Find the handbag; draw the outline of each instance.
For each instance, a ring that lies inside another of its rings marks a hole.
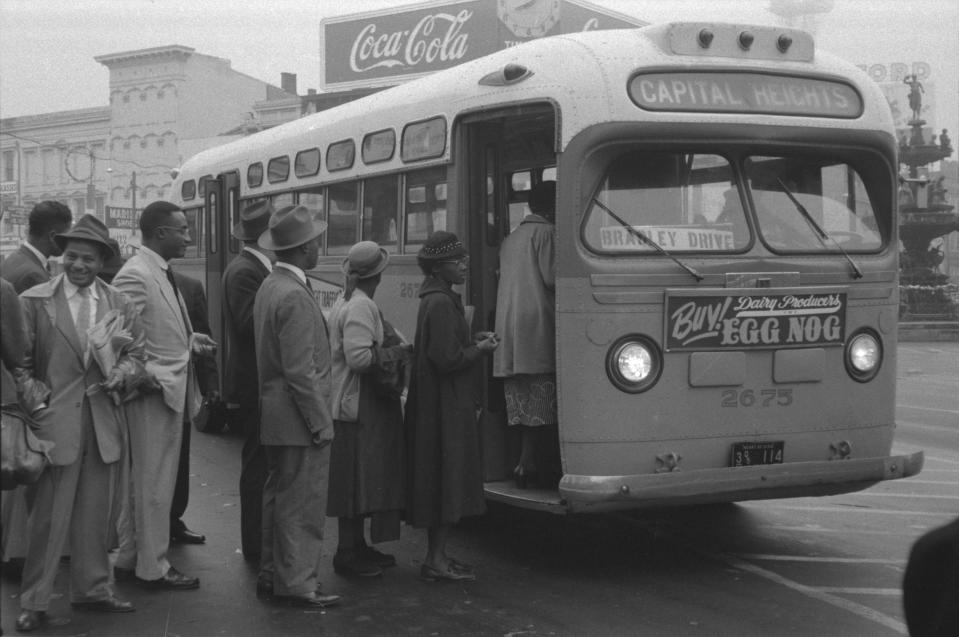
[[[0,413],[0,490],[10,490],[22,485],[35,483],[50,462],[49,452],[54,446],[53,442],[38,439],[31,428],[29,418],[17,408],[3,407]]]
[[[375,360],[372,368],[368,373],[375,392],[383,398],[398,399],[406,389],[407,381],[407,368],[408,350],[405,346],[405,342],[393,326],[383,318],[384,340],[382,346],[374,348]]]
[[[221,400],[211,401],[204,398],[199,411],[193,421],[197,430],[204,433],[213,434],[223,433],[227,428],[228,424],[227,411],[227,404]]]

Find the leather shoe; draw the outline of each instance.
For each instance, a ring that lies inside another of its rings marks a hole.
[[[436,568],[425,564],[421,566],[420,579],[431,582],[438,581],[474,581],[476,578],[472,572],[464,572],[455,568],[450,563],[445,570]]]
[[[181,573],[171,566],[168,571],[163,577],[152,580],[145,580],[137,577],[138,582],[145,587],[155,589],[180,590],[187,590],[199,588],[199,578],[188,576]]]
[[[258,599],[272,599],[274,595],[274,587],[272,582],[258,579],[256,583],[256,595]]]
[[[180,530],[171,531],[170,537],[171,541],[190,544],[203,544],[206,540],[205,535],[197,533],[183,526]]]
[[[125,613],[134,611],[135,607],[131,602],[119,600],[115,597],[91,601],[71,602],[71,607],[81,610],[109,613]]]
[[[276,599],[281,599],[292,606],[302,607],[325,608],[339,604],[342,598],[338,595],[327,595],[317,592],[313,592],[302,596],[288,596]]]
[[[368,578],[381,576],[383,572],[379,566],[366,559],[366,556],[358,551],[348,550],[350,551],[337,551],[333,559],[334,573],[348,577],[353,577]]]
[[[387,568],[395,566],[397,562],[395,556],[381,552],[369,546],[362,547],[362,554],[365,560],[370,562],[381,568]]]
[[[20,632],[28,632],[37,629],[46,620],[46,613],[43,611],[27,610],[23,610],[16,620],[15,625],[16,630]]]

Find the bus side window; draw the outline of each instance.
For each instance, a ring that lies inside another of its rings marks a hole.
[[[321,187],[317,187],[306,190],[298,191],[297,204],[305,206],[314,213],[314,220],[321,221],[326,221],[324,201],[324,189]]]
[[[362,240],[375,240],[380,246],[394,252],[398,242],[397,224],[398,196],[398,178],[394,175],[365,179],[363,197]]]
[[[329,185],[329,212],[327,238],[327,254],[346,254],[351,246],[357,242],[358,192],[358,182],[353,182]]]
[[[293,205],[293,192],[287,192],[273,195],[271,199],[274,210],[278,210],[281,208]]]
[[[405,242],[407,253],[415,253],[419,247],[432,232],[446,229],[447,204],[446,169],[441,166],[411,172],[406,176],[405,211]]]

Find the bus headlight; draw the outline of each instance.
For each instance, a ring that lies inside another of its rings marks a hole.
[[[657,381],[662,370],[662,355],[656,343],[647,337],[640,335],[627,335],[614,342],[607,353],[606,370],[611,382],[620,390],[630,393],[640,393],[652,387]]]
[[[881,365],[883,354],[881,342],[878,336],[870,330],[862,330],[853,334],[846,345],[846,355],[845,359],[847,371],[853,379],[859,382],[866,382],[875,377]]]

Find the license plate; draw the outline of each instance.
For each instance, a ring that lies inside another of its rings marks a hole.
[[[767,442],[748,442],[734,443],[732,447],[730,465],[734,467],[775,464],[783,463],[784,441],[769,441]]]

